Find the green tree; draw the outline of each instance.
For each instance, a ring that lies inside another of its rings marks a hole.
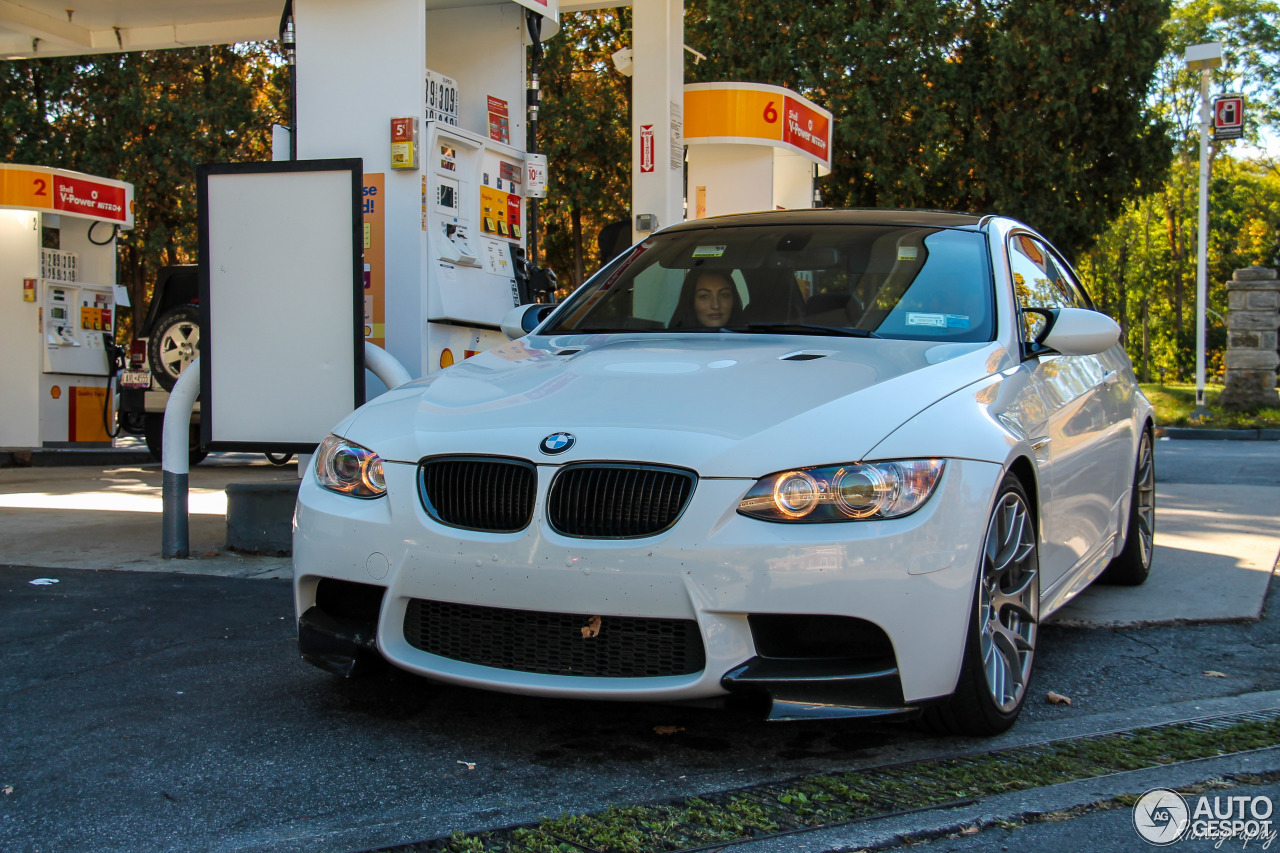
[[[1038,227],[1070,251],[1087,245],[1127,200],[1158,184],[1168,164],[1168,139],[1147,100],[1165,44],[1161,25],[1168,13],[1168,0],[1019,0],[951,2],[924,0],[839,1],[817,6],[782,0],[745,4],[738,0],[690,0],[687,15],[687,40],[710,58],[691,73],[693,79],[768,82],[792,88],[830,109],[835,117],[832,175],[823,182],[824,198],[835,206],[946,208],[1011,214]]]
[[[1169,126],[1174,161],[1165,181],[1144,197],[1133,202],[1105,228],[1096,246],[1079,263],[1090,292],[1121,321],[1130,353],[1146,379],[1163,372],[1175,379],[1189,379],[1194,369],[1195,350],[1194,296],[1198,213],[1199,74],[1186,70],[1184,53],[1187,46],[1215,40],[1224,42],[1224,66],[1213,73],[1212,92],[1243,92],[1247,99],[1246,143],[1280,131],[1280,6],[1269,0],[1233,0],[1229,2],[1184,1],[1176,4],[1166,25],[1168,49],[1158,66],[1151,108]],[[1226,335],[1220,317],[1226,313],[1225,285],[1235,269],[1252,264],[1274,264],[1280,252],[1277,235],[1280,222],[1276,212],[1280,175],[1272,158],[1253,158],[1242,143],[1221,141],[1211,146],[1210,222],[1208,252],[1207,348],[1210,375],[1220,363]]]
[[[1079,271],[1093,298],[1122,324],[1126,345],[1144,380],[1149,381],[1164,371],[1168,378],[1186,380],[1193,374],[1195,358],[1194,322],[1186,306],[1177,300],[1178,281],[1194,283],[1194,224],[1197,212],[1198,163],[1179,160],[1169,178],[1169,186],[1191,186],[1191,192],[1156,192],[1131,204],[1104,232],[1095,247],[1080,259]],[[1280,176],[1266,164],[1219,155],[1210,185],[1210,220],[1208,254],[1206,341],[1210,375],[1218,373],[1225,341],[1226,285],[1236,269],[1256,264],[1272,265],[1280,251]],[[1191,248],[1171,242],[1166,224],[1171,221],[1190,223]]]
[[[545,265],[555,270],[565,290],[581,283],[600,264],[596,236],[603,225],[630,218],[630,81],[615,71],[609,57],[630,40],[630,10],[610,9],[561,15],[561,32],[547,43],[541,75],[544,96],[539,135],[541,151],[547,154],[550,166],[548,199],[539,206],[545,229],[539,242]]]
[[[144,310],[159,265],[194,261],[196,249],[195,166],[201,163],[269,159],[270,127],[283,113],[282,71],[271,46],[253,44],[7,62],[1,64],[0,155],[5,161],[71,169],[135,184],[136,228],[119,236],[119,282],[128,286],[135,313]]]

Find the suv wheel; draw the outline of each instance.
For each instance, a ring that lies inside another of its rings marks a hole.
[[[167,391],[171,391],[181,373],[199,354],[200,327],[198,310],[195,306],[183,305],[172,309],[162,315],[156,322],[148,341],[148,359],[153,374],[161,386]]]

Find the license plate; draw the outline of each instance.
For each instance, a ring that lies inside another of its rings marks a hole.
[[[122,371],[119,376],[119,387],[148,389],[151,384],[151,374],[147,371]]]

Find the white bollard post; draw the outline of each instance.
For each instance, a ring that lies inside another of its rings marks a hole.
[[[188,558],[190,553],[188,496],[189,488],[189,438],[191,418],[200,388],[200,360],[198,356],[183,371],[171,392],[166,406],[162,434],[162,558]]]

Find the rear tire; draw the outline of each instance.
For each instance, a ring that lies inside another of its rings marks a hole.
[[[991,736],[1007,730],[1017,720],[1025,701],[1031,672],[1039,619],[1039,592],[1038,535],[1025,490],[1016,476],[1010,473],[1003,479],[984,537],[982,563],[970,617],[960,676],[954,693],[944,701],[926,709],[920,720],[924,728],[941,734]]]
[[[1144,429],[1138,450],[1124,547],[1097,579],[1101,583],[1114,585],[1135,586],[1143,584],[1149,577],[1153,554],[1153,542],[1155,523],[1155,480],[1153,444],[1150,431]]]
[[[158,318],[148,339],[148,356],[150,368],[158,383],[167,391],[171,391],[183,370],[198,356],[200,335],[199,312],[195,306],[183,305],[170,310]]]
[[[163,414],[146,414],[144,425],[144,438],[149,452],[158,462],[163,462]],[[196,466],[207,457],[207,451],[201,450],[199,446],[200,437],[199,426],[193,423],[190,428],[190,433],[188,453],[188,466]]]

